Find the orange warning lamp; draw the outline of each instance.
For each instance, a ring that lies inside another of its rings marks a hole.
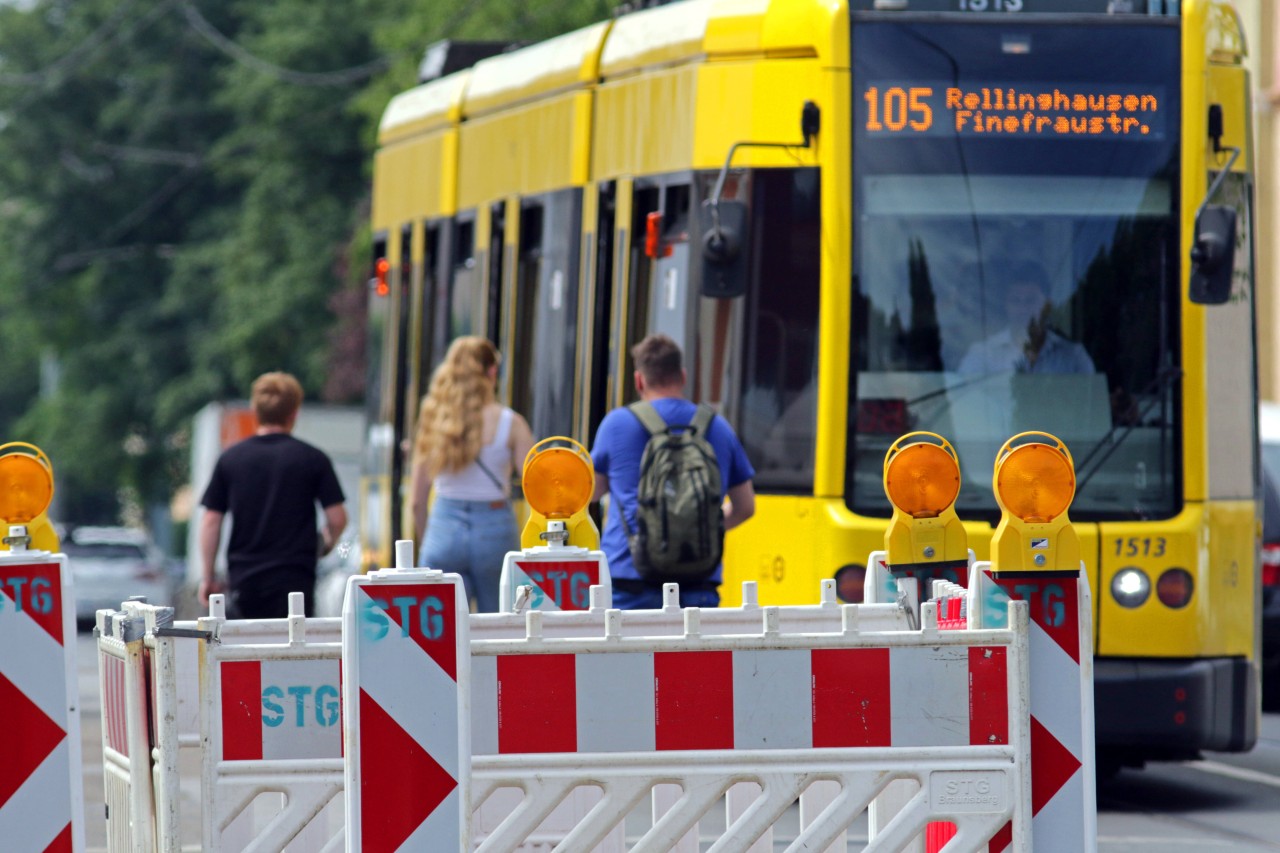
[[[884,538],[889,567],[903,568],[922,563],[968,562],[967,535],[953,508],[961,485],[958,457],[950,443],[936,433],[914,432],[902,436],[892,444],[886,453],[883,474],[885,491],[895,510]]]
[[[531,514],[520,537],[523,549],[545,544],[545,534],[551,521],[563,522],[567,537],[564,544],[594,549],[599,548],[599,533],[594,522],[586,512],[595,488],[594,468],[590,457],[581,444],[567,437],[552,437],[539,442],[531,448],[524,462],[522,477],[523,492]]]
[[[1041,432],[1023,432],[1009,439],[997,453],[993,478],[995,498],[1003,513],[991,544],[992,570],[997,571],[1026,571],[1079,570],[1081,555],[1079,541],[1067,514],[1076,486],[1073,460],[1065,444],[1053,435]]]
[[[58,538],[45,513],[52,499],[54,487],[51,461],[41,450],[33,445],[21,442],[12,442],[0,445],[0,533],[7,536],[9,525],[26,525],[31,549],[55,552],[59,550]],[[0,545],[0,550],[7,550],[11,547],[7,541]]]

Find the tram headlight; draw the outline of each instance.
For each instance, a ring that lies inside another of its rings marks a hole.
[[[1161,603],[1173,609],[1180,609],[1188,604],[1194,591],[1194,580],[1190,573],[1181,568],[1172,568],[1162,573],[1158,579],[1156,586],[1156,594]]]
[[[1126,608],[1137,608],[1147,601],[1151,592],[1151,583],[1149,577],[1142,569],[1135,567],[1126,567],[1118,572],[1113,578],[1111,585],[1111,592],[1117,603]]]

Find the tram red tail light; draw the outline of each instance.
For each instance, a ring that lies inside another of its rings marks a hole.
[[[1179,568],[1168,570],[1161,574],[1157,582],[1156,593],[1158,598],[1165,606],[1175,609],[1179,609],[1187,605],[1191,598],[1194,591],[1194,580],[1188,572]]]
[[[646,217],[645,253],[648,258],[655,259],[659,257],[661,244],[662,212],[651,212]]]
[[[1262,550],[1262,585],[1267,586],[1275,586],[1280,585],[1280,542],[1263,543]]]
[[[865,589],[866,567],[859,564],[848,564],[838,569],[835,575],[837,597],[844,603],[862,603],[865,599]]]
[[[390,262],[384,257],[380,257],[375,263],[375,270],[374,285],[376,296],[387,296],[390,290],[388,280],[388,276],[390,268]]]

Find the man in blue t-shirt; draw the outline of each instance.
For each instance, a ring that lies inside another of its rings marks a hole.
[[[607,557],[613,585],[613,607],[621,609],[652,609],[662,607],[661,584],[641,580],[634,566],[619,511],[625,512],[629,526],[634,530],[641,457],[650,435],[632,411],[622,408],[608,412],[598,428],[591,454],[595,469],[596,483],[593,501],[610,494],[610,505],[600,544]],[[635,345],[631,352],[635,364],[634,381],[639,398],[650,403],[668,425],[690,424],[698,406],[682,396],[687,379],[679,346],[667,335],[654,333]],[[755,511],[754,471],[737,436],[724,418],[716,415],[707,431],[707,439],[715,451],[721,474],[721,494],[729,499],[724,506],[726,531],[749,519]],[[718,587],[723,573],[719,565],[705,584],[680,589],[680,606],[714,607],[719,605]]]

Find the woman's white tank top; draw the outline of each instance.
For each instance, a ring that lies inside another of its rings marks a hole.
[[[511,409],[503,407],[499,417],[494,439],[480,449],[479,458],[492,474],[503,483],[503,489],[499,487],[479,465],[473,462],[457,472],[442,472],[437,476],[434,485],[437,496],[460,500],[491,501],[506,500],[509,496],[509,477],[505,476],[511,462],[511,453],[508,443],[513,413]]]

